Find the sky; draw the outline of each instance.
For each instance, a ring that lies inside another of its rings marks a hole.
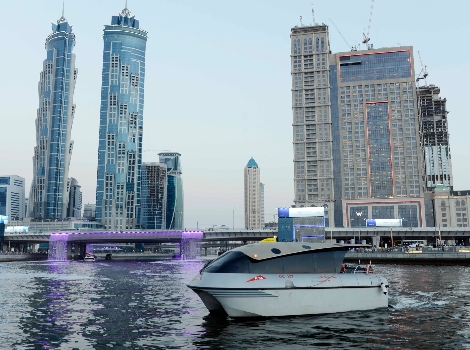
[[[169,150],[182,153],[185,228],[207,228],[219,225],[244,227],[244,168],[252,156],[261,169],[261,180],[265,185],[265,221],[272,221],[277,207],[291,207],[294,198],[290,61],[290,29],[300,23],[300,15],[305,26],[312,23],[312,0],[245,0],[231,1],[209,0],[128,0],[128,8],[148,33],[146,60],[143,151],[143,162],[158,162],[158,152]],[[470,172],[468,131],[470,123],[466,106],[469,95],[464,95],[470,75],[468,60],[470,49],[466,43],[470,28],[467,12],[455,6],[444,6],[442,0],[375,0],[369,35],[374,48],[409,45],[414,47],[416,73],[421,71],[418,52],[429,74],[426,83],[441,86],[441,96],[447,98],[454,184],[456,190],[470,189],[467,179]],[[51,30],[51,23],[61,18],[62,0],[1,1],[3,15],[0,24],[2,40],[0,95],[1,112],[0,161],[0,175],[18,175],[25,178],[27,196],[33,176],[32,156],[35,143],[35,117],[39,104],[37,86],[46,54],[44,43]],[[72,132],[74,146],[69,175],[76,178],[82,187],[83,203],[95,203],[103,40],[102,29],[124,8],[125,0],[65,0],[65,17],[73,27],[76,38],[75,54],[78,77],[74,98],[77,107]],[[314,1],[315,22],[329,24],[331,52],[342,52],[359,43],[368,27],[371,1],[367,0]]]

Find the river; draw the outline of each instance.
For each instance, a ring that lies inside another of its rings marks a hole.
[[[0,263],[0,349],[276,349],[323,348],[346,349],[470,349],[470,268],[465,266],[436,266],[376,265],[376,271],[390,280],[390,305],[389,309],[326,315],[239,321],[210,315],[198,297],[185,285],[203,265],[203,261],[181,261],[162,260],[151,262],[135,262],[101,261],[93,263],[73,262],[14,262]]]

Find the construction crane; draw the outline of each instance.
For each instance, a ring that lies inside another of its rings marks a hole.
[[[418,53],[418,54],[421,66],[421,70],[417,78],[416,77],[416,82],[419,83],[419,80],[424,80],[425,84],[425,86],[427,86],[427,82],[426,79],[428,75],[427,71],[427,67],[425,65],[424,67],[422,61],[419,50]]]
[[[362,43],[367,45],[368,49],[370,49],[373,47],[371,43],[369,46],[370,37],[369,37],[371,22],[373,10],[374,0],[372,0],[371,3],[369,21],[368,25],[367,34],[363,32],[363,39]]]
[[[340,35],[351,50],[352,51],[357,51],[357,47],[356,46],[352,46],[350,45],[336,25],[334,21],[330,18],[329,19],[332,23]]]

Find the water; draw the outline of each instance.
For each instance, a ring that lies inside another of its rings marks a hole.
[[[391,281],[389,310],[344,313],[340,314],[239,321],[210,315],[195,294],[185,286],[203,265],[203,261],[109,262],[102,261],[94,263],[74,262],[20,262],[0,263],[0,349],[285,349],[314,348],[318,347],[340,349],[470,349],[470,297],[469,266],[417,266],[377,265],[376,270]]]

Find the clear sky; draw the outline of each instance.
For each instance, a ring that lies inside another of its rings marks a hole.
[[[185,199],[185,227],[190,228],[204,228],[220,225],[243,227],[243,170],[251,156],[261,168],[261,180],[265,185],[266,221],[272,220],[277,208],[293,204],[293,170],[290,62],[290,29],[298,24],[301,15],[305,24],[312,24],[311,1],[297,0],[242,0],[232,1],[210,0],[128,0],[128,8],[140,21],[141,27],[150,33],[147,45],[144,120],[143,161],[158,161],[157,153],[166,149],[182,153],[182,162]],[[470,189],[467,181],[470,170],[468,91],[470,49],[467,44],[470,27],[465,8],[438,0],[375,0],[369,37],[375,48],[402,45],[414,45],[416,72],[421,70],[417,50],[429,74],[427,82],[441,87],[441,96],[448,98],[450,134],[455,189]],[[3,0],[0,25],[2,38],[0,97],[2,126],[0,140],[0,175],[18,175],[25,178],[27,195],[32,179],[32,159],[35,142],[35,121],[38,102],[37,85],[45,56],[44,41],[51,32],[50,22],[55,22],[61,16],[62,0],[33,0],[7,1]],[[95,203],[95,196],[102,60],[102,30],[124,7],[125,0],[65,0],[65,16],[72,25],[77,41],[74,51],[79,72],[74,99],[77,108],[72,133],[75,142],[70,171],[82,187],[84,203]],[[314,1],[316,22],[329,24],[332,52],[347,51],[348,46],[332,24],[332,18],[350,46],[360,42],[369,22],[370,1]]]

